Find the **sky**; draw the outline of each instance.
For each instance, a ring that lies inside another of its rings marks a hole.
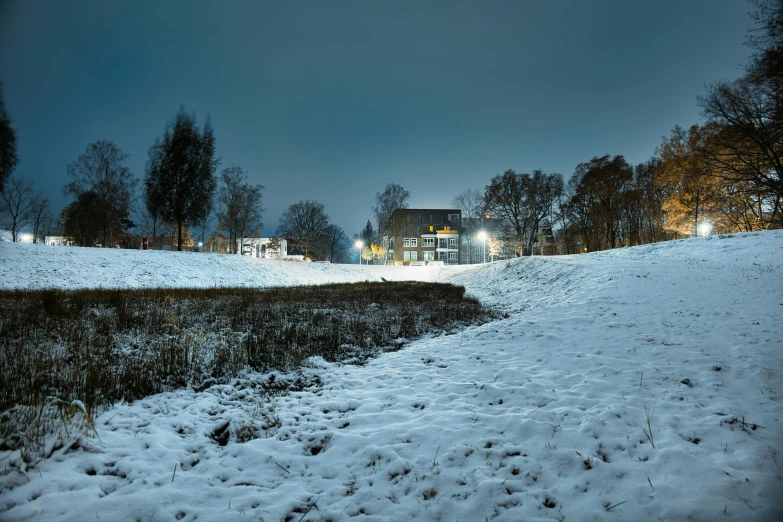
[[[108,138],[130,155],[127,166],[142,179],[148,150],[182,104],[202,122],[211,115],[222,169],[236,163],[247,170],[250,182],[264,185],[264,236],[272,235],[285,208],[302,199],[322,202],[332,220],[352,236],[371,218],[375,195],[391,182],[409,189],[411,208],[449,208],[455,194],[469,188],[482,189],[504,170],[557,172],[569,177],[578,163],[606,154],[622,154],[631,164],[645,161],[675,125],[688,126],[702,121],[696,98],[710,81],[737,79],[751,50],[742,43],[751,24],[750,4],[742,0],[634,1],[608,0],[559,1],[425,2],[311,1],[273,2],[140,1],[136,2],[0,0],[0,78],[6,107],[18,136],[19,174],[34,180],[59,210],[69,202],[60,191],[67,180],[66,167],[92,142]]]

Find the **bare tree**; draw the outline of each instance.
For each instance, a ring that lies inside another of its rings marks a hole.
[[[554,207],[556,202],[564,190],[564,184],[562,175],[556,173],[552,174],[548,174],[544,173],[540,170],[535,170],[532,176],[528,178],[528,187],[525,205],[530,225],[530,233],[528,237],[527,251],[532,255],[534,242],[537,240],[539,226],[544,219],[554,214]]]
[[[664,180],[668,187],[670,196],[663,206],[667,213],[667,227],[679,232],[696,236],[699,224],[705,210],[709,210],[718,193],[717,180],[709,162],[700,151],[704,150],[709,133],[706,127],[694,125],[687,131],[676,125],[668,139],[664,140],[659,149],[663,162],[661,168]]]
[[[467,257],[464,261],[468,263],[473,262],[473,243],[474,237],[478,230],[483,224],[485,209],[483,194],[477,189],[473,188],[461,191],[453,198],[452,203],[453,207],[461,210],[462,216],[462,220],[460,226],[460,233],[462,237],[466,238],[467,247]]]
[[[289,206],[280,218],[276,235],[286,239],[289,245],[289,253],[299,253],[306,258],[324,255],[329,234],[329,217],[324,210],[324,205],[316,201],[304,200]]]
[[[329,227],[328,244],[329,260],[333,263],[345,263],[349,262],[349,254],[351,247],[351,241],[342,228],[332,223]]]
[[[27,225],[30,219],[35,200],[34,185],[32,181],[27,180],[22,176],[11,176],[0,195],[4,220],[12,235],[12,241],[17,242],[20,229]]]
[[[395,244],[395,235],[398,228],[393,222],[393,214],[394,210],[408,208],[408,200],[410,196],[410,192],[406,190],[401,186],[393,183],[388,183],[383,192],[376,193],[376,204],[372,209],[378,224],[378,234],[379,240],[386,251]],[[386,239],[384,244],[384,236]]]
[[[51,203],[49,199],[43,196],[43,192],[39,192],[34,196],[32,206],[30,212],[30,223],[33,235],[33,243],[38,242],[41,235],[45,235],[47,230],[51,228],[54,218],[51,209]]]
[[[484,196],[485,207],[493,216],[501,219],[506,225],[507,231],[515,241],[518,254],[522,254],[529,225],[527,221],[525,202],[527,195],[529,174],[517,174],[514,170],[509,169],[501,175],[497,175],[491,180],[491,184],[485,187]]]
[[[247,181],[247,176],[244,170],[237,165],[233,165],[223,170],[221,174],[221,186],[218,193],[218,228],[228,234],[231,252],[237,254],[237,241],[242,241],[251,234],[259,236],[262,226],[261,219],[264,209],[262,205],[262,185],[250,185]]]
[[[705,147],[699,151],[707,158],[713,171],[736,188],[756,194],[758,199],[770,200],[771,220],[783,221],[783,212],[780,203],[783,198],[783,0],[755,0],[756,10],[752,15],[758,26],[751,30],[747,42],[754,50],[747,68],[747,74],[734,82],[721,81],[708,86],[706,95],[697,99],[709,122],[720,126],[722,130],[714,135],[711,144],[717,146]]]
[[[94,208],[90,209],[90,214],[98,218],[99,237],[93,238],[111,247],[131,224],[129,218],[133,197],[137,181],[125,165],[128,155],[124,153],[111,141],[101,140],[88,145],[85,152],[66,168],[71,181],[64,186],[62,193],[76,197],[76,201],[90,201]],[[88,198],[81,197],[88,192],[93,194]]]

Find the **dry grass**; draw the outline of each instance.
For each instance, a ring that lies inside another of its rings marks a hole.
[[[312,355],[331,361],[360,363],[381,351],[395,349],[399,338],[410,339],[488,320],[492,315],[474,299],[465,297],[463,287],[430,283],[393,283],[389,282],[263,289],[233,288],[197,289],[0,291],[0,430],[0,451],[19,444],[20,422],[30,422],[45,404],[71,404],[74,399],[84,404],[84,415],[88,420],[97,410],[120,401],[131,401],[156,393],[190,385],[197,389],[230,379],[242,371],[291,371]]]

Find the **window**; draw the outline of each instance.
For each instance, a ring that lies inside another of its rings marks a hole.
[[[417,253],[416,251],[413,251],[409,252],[410,256],[410,260],[413,261],[417,261]]]
[[[422,238],[422,246],[425,247],[434,247],[435,245],[435,238]]]
[[[432,225],[433,223],[433,214],[430,213],[429,216],[429,224]]]
[[[403,255],[404,259],[402,260],[406,261],[409,261],[410,259],[410,251],[404,251]]]
[[[403,236],[407,236],[408,235],[407,232],[407,226],[403,226]]]
[[[403,241],[403,246],[406,247],[410,247],[410,239],[408,238],[404,238]]]
[[[442,213],[440,216],[440,224],[443,225],[445,220],[445,217]]]
[[[417,238],[410,238],[410,246],[413,247],[417,247]]]
[[[450,252],[449,255],[449,260],[452,261],[456,261],[457,259],[457,253],[455,252]]]
[[[457,246],[457,239],[455,238],[450,238],[449,240],[449,244],[450,248],[456,248]]]
[[[434,252],[430,251],[426,251],[424,252],[423,253],[423,260],[427,261],[434,260]]]
[[[422,215],[420,212],[418,215],[418,224],[422,224]]]
[[[409,224],[410,222],[410,216],[411,218],[410,214],[406,214],[406,224]]]
[[[420,227],[421,229],[420,225],[417,225],[416,228],[416,236],[421,235],[421,234]]]
[[[450,223],[454,224],[459,225],[459,214],[449,214],[448,219]]]

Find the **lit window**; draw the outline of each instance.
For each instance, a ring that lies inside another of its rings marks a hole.
[[[410,247],[410,239],[408,238],[404,238],[403,242],[403,246],[406,247]]]
[[[409,261],[410,259],[410,252],[408,251],[404,251],[403,258],[404,256],[404,261]]]
[[[422,246],[425,247],[434,247],[435,245],[435,238],[422,238],[423,241]]]
[[[413,261],[417,261],[417,253],[416,251],[413,251],[409,252],[410,256],[410,260]]]
[[[417,238],[410,238],[410,246],[413,247],[417,247]]]
[[[424,252],[423,253],[423,260],[427,261],[434,260],[434,252],[430,251],[426,251]]]

